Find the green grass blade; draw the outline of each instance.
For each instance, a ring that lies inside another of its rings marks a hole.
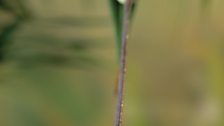
[[[116,48],[117,48],[118,59],[120,59],[121,42],[122,31],[122,27],[123,13],[124,5],[123,5],[116,0],[109,0],[111,8],[112,15],[114,23],[115,30],[116,34],[116,46],[117,44]],[[135,10],[136,2],[131,6],[133,6],[130,14],[130,20],[134,19],[133,18],[133,17]],[[130,22],[131,24],[131,21]]]

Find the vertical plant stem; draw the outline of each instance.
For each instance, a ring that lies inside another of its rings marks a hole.
[[[123,105],[124,93],[124,86],[126,70],[126,64],[127,46],[128,35],[129,27],[129,17],[132,5],[132,0],[126,0],[124,7],[123,15],[122,36],[122,44],[120,52],[121,52],[120,57],[120,66],[119,75],[118,88],[117,97],[118,95],[117,104],[115,119],[115,126],[121,126],[122,120]]]

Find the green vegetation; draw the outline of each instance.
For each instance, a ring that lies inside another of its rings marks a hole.
[[[113,126],[116,107],[116,98],[113,93],[115,73],[120,58],[123,6],[114,1],[90,0],[30,0],[0,0],[0,112],[0,126]],[[131,14],[131,34],[129,38],[127,62],[127,75],[125,88],[124,113],[122,126],[181,126],[185,125],[196,126],[223,126],[223,108],[224,104],[223,83],[224,68],[223,51],[224,15],[223,0],[185,0],[181,1],[177,0],[139,0]],[[134,15],[134,11],[137,6],[138,11]]]

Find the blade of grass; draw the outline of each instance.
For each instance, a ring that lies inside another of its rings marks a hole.
[[[116,0],[109,0],[110,2],[112,15],[113,17],[115,29],[116,35],[116,44],[118,58],[120,55],[121,43],[122,27],[122,17],[123,5],[121,4]]]
[[[123,4],[118,2],[118,0],[109,0],[110,2],[111,9],[112,15],[114,22],[115,29],[116,35],[116,44],[118,59],[120,59],[120,54],[122,39],[122,28],[123,16],[123,12],[124,6]],[[130,16],[128,18],[131,20],[134,14],[137,2],[136,1],[131,5]]]
[[[118,0],[109,0],[110,2],[112,15],[114,22],[115,29],[116,33],[116,46],[117,54],[118,62],[119,62],[121,51],[120,52],[121,48],[122,44],[121,45],[122,41],[122,26],[123,18],[122,20],[123,15],[124,3]],[[132,18],[133,18],[137,2],[135,1],[137,0],[135,0],[131,6],[130,15],[128,18],[129,18],[131,24]],[[117,73],[116,76],[114,86],[115,84],[114,89],[114,94],[116,95],[118,91],[118,77],[119,79],[118,75],[119,71],[115,72]]]
[[[121,47],[120,53],[121,51],[120,58],[120,68],[119,72],[118,89],[117,95],[118,97],[117,102],[117,106],[115,118],[115,126],[121,126],[122,120],[123,102],[124,94],[123,96],[124,88],[125,77],[126,69],[126,64],[127,46],[128,37],[129,25],[129,19],[133,2],[132,0],[127,0],[124,5],[123,16],[122,32]]]

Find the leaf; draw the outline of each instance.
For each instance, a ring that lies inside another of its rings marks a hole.
[[[116,35],[117,50],[118,58],[120,57],[121,44],[122,28],[123,15],[124,5],[119,2],[116,0],[110,0],[111,11],[112,13],[114,24]],[[136,0],[134,4],[131,5],[133,5],[130,16],[130,22],[133,18],[133,16],[135,11],[135,7],[137,2],[136,3]]]

